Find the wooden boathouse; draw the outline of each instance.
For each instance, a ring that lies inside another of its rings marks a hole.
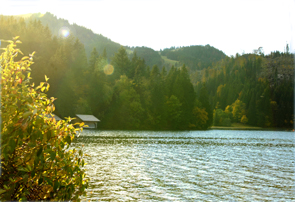
[[[97,128],[97,123],[101,121],[100,120],[96,118],[96,117],[92,115],[88,115],[76,114],[76,119],[77,117],[76,121],[79,122],[85,122],[83,123],[89,127],[83,127],[86,128],[93,129]]]

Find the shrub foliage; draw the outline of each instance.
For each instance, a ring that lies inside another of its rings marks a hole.
[[[48,78],[45,75],[45,82],[41,82],[39,86],[30,83],[30,67],[33,63],[33,54],[19,59],[18,54],[22,52],[16,48],[16,43],[22,43],[15,38],[13,41],[0,41],[9,43],[0,56],[1,80],[1,113],[2,121],[1,128],[2,132],[1,137],[1,162],[2,166],[0,182],[0,199],[12,201],[19,200],[28,200],[32,201],[43,200],[68,200],[79,201],[79,196],[86,194],[85,190],[88,185],[88,179],[85,175],[83,155],[82,150],[72,149],[70,146],[77,132],[82,130],[82,124],[77,128],[70,124],[71,118],[65,120],[57,121],[49,116],[54,110],[53,97],[47,98],[46,92],[49,88]]]

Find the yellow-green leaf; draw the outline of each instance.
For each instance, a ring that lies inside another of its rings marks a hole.
[[[27,56],[25,56],[21,59],[24,60],[29,59],[29,57]]]
[[[0,194],[7,192],[5,191],[7,190],[0,189]]]
[[[24,113],[23,116],[24,119],[33,114],[31,111],[28,111]]]

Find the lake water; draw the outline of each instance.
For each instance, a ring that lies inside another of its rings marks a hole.
[[[88,175],[91,179],[87,197],[82,199],[109,201],[231,201],[295,201],[295,188],[294,133],[290,132],[264,131],[238,131],[212,130],[207,131],[166,132],[102,131],[84,131],[74,144],[74,146],[84,145],[83,151],[91,156],[86,158],[86,167]]]

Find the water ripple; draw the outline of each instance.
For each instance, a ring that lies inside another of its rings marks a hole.
[[[241,131],[237,132],[229,131],[176,132],[134,132],[112,131],[85,131],[73,144],[80,147],[84,143],[84,152],[90,155],[86,160],[87,173],[91,179],[86,200],[115,201],[232,201],[294,201],[295,186],[294,155],[294,138],[291,133],[279,132],[269,132]]]

